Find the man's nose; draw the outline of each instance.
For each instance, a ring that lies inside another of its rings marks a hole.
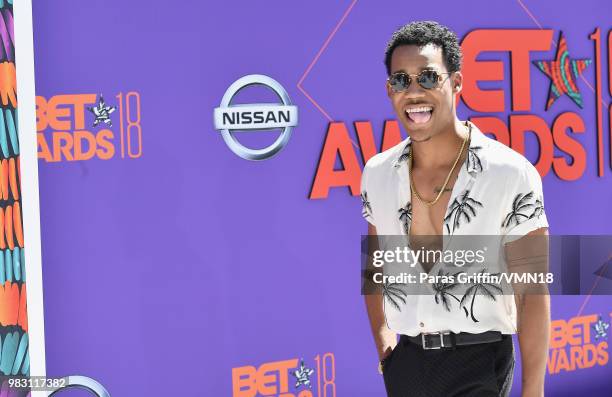
[[[417,77],[412,77],[411,81],[407,88],[403,91],[404,97],[409,99],[416,98],[420,98],[424,96],[425,92],[424,88],[420,86],[417,81]]]

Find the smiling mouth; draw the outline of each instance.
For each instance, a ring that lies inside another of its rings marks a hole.
[[[416,124],[424,124],[428,122],[431,118],[433,111],[433,107],[428,105],[422,106],[413,108],[405,109],[405,113],[408,120]]]

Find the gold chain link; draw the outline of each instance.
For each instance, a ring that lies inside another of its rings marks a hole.
[[[420,202],[427,206],[432,206],[436,204],[442,195],[458,162],[462,155],[466,143],[470,137],[472,128],[470,123],[466,121],[466,125],[469,129],[468,134],[463,141],[457,157],[442,187],[433,201],[428,202],[423,199],[419,194],[414,184],[412,174],[412,163],[413,159],[412,154],[412,145],[410,145],[408,156],[409,172],[410,186],[412,191]]]

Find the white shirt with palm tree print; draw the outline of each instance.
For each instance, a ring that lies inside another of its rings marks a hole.
[[[544,205],[541,177],[535,168],[525,157],[503,144],[485,135],[472,123],[471,134],[467,157],[462,165],[456,182],[453,187],[444,219],[443,234],[444,244],[455,236],[499,236],[500,245],[488,253],[503,262],[503,244],[515,240],[536,229],[548,226]],[[397,333],[414,336],[424,332],[444,331],[477,333],[492,330],[508,334],[516,333],[516,307],[514,297],[510,292],[498,290],[498,286],[485,283],[464,284],[458,287],[446,284],[431,284],[427,293],[406,293],[402,283],[383,283],[382,291],[385,315],[388,327]],[[379,236],[409,236],[412,216],[410,183],[407,160],[410,141],[409,137],[397,145],[372,157],[364,167],[361,183],[362,216],[375,227]],[[430,275],[446,275],[436,263],[430,271]]]

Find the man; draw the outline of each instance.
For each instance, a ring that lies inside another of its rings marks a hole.
[[[541,179],[533,165],[521,155],[483,134],[473,123],[460,121],[456,114],[456,97],[462,86],[461,51],[455,33],[433,21],[412,22],[395,32],[387,46],[385,61],[388,77],[386,90],[399,120],[409,137],[399,144],[371,158],[364,168],[361,184],[363,214],[369,223],[368,234],[377,236],[406,235],[411,246],[441,247],[442,238],[461,235],[496,235],[502,238],[501,251],[508,267],[528,263],[541,269],[547,266],[548,223],[544,211]],[[382,294],[366,295],[365,301],[380,361],[379,367],[388,395],[394,397],[419,396],[446,397],[457,396],[508,396],[512,385],[515,359],[512,334],[518,333],[522,364],[522,397],[543,397],[550,324],[549,297],[544,293],[526,294],[515,288],[514,295],[491,294],[466,297],[432,294],[407,294],[399,289],[391,290],[388,285]],[[429,274],[439,274],[438,264],[422,262],[419,268]],[[544,243],[532,243],[527,236],[544,237]]]

